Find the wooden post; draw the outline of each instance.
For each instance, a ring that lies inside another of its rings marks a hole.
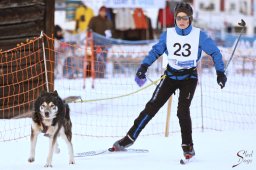
[[[166,124],[165,131],[165,137],[168,137],[169,135],[169,128],[170,124],[171,110],[172,100],[172,96],[171,96],[168,101],[167,112]]]
[[[91,87],[93,88],[95,87],[94,82],[96,76],[95,69],[95,49],[93,36],[93,32],[91,30],[90,37],[91,35],[91,39],[90,46],[92,51],[91,62],[91,71],[92,85]]]
[[[85,89],[86,85],[87,71],[87,67],[89,64],[88,63],[87,56],[89,55],[87,49],[88,51],[88,44],[89,34],[89,30],[86,34],[85,47],[85,53],[83,63],[83,80],[84,78],[83,85],[83,89]]]
[[[49,36],[51,36],[53,33],[54,35],[54,18],[55,4],[55,0],[45,0],[44,19],[44,33]],[[55,55],[55,54],[53,51],[47,50],[46,58],[50,61],[48,62],[47,63],[49,71],[47,74],[48,74],[49,87],[49,91],[53,91],[54,89],[54,70],[51,69],[54,69]],[[54,48],[54,46],[50,47],[52,45],[45,41],[46,48]]]

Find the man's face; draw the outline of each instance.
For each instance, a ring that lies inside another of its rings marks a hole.
[[[106,10],[104,9],[99,11],[99,15],[104,18],[105,16],[106,18]]]
[[[181,29],[185,29],[189,26],[189,22],[190,16],[187,16],[187,14],[183,12],[179,12],[176,17],[175,19],[176,21],[177,26]]]

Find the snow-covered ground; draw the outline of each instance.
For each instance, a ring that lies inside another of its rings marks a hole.
[[[60,170],[67,170],[71,169],[80,170],[120,170],[139,170],[143,169],[150,170],[154,170],[158,169],[165,170],[171,169],[176,170],[182,169],[197,170],[227,170],[231,169],[244,170],[256,170],[256,157],[255,130],[248,130],[246,131],[232,131],[218,132],[214,131],[200,132],[194,132],[194,139],[196,155],[194,161],[193,161],[186,165],[180,165],[179,161],[182,157],[182,153],[180,145],[181,141],[179,133],[175,133],[168,137],[159,136],[139,137],[135,144],[131,148],[149,149],[149,153],[122,153],[106,154],[88,157],[79,158],[75,158],[75,165],[68,165],[68,159],[67,148],[63,140],[61,138],[59,141],[61,152],[53,155],[53,168],[49,169]],[[26,138],[9,142],[4,142],[0,144],[1,155],[0,162],[1,170],[33,170],[44,169],[48,150],[48,139],[42,135],[39,136],[36,151],[36,159],[34,163],[28,163],[30,144],[29,138]],[[88,137],[74,136],[73,141],[74,149],[75,153],[80,152],[105,149],[111,146],[118,138],[92,138]],[[238,166],[232,168],[232,166],[238,164]]]
[[[171,117],[170,136],[166,138],[163,132],[166,115],[166,107],[149,123],[135,143],[131,148],[148,149],[149,153],[122,153],[106,154],[88,157],[79,158],[75,158],[76,165],[68,165],[68,159],[67,146],[60,137],[59,141],[61,152],[53,156],[53,170],[66,170],[71,169],[80,170],[84,169],[93,170],[124,170],[129,169],[138,170],[143,169],[152,170],[159,169],[164,170],[173,169],[177,170],[181,169],[198,170],[227,170],[231,169],[252,170],[256,170],[256,151],[255,136],[256,132],[255,123],[255,115],[253,111],[255,107],[255,89],[253,90],[254,79],[244,77],[230,75],[227,86],[221,91],[218,86],[214,77],[210,74],[205,73],[201,80],[203,85],[199,84],[195,96],[191,109],[193,125],[193,136],[196,155],[194,160],[186,165],[180,165],[179,161],[182,157],[181,140],[179,129],[178,120],[176,116],[177,99],[178,95],[174,95]],[[115,100],[99,102],[70,103],[73,126],[73,144],[75,153],[89,151],[106,149],[112,146],[113,143],[126,133],[136,116],[150,97],[155,87],[154,85],[148,89],[130,97],[122,98]],[[30,144],[29,136],[30,132],[30,118],[23,119],[1,120],[1,139],[10,140],[5,142],[0,143],[1,158],[0,159],[1,170],[30,170],[45,169],[44,166],[48,152],[48,139],[42,135],[39,136],[36,151],[36,159],[34,163],[28,163]],[[86,89],[82,89],[83,80],[72,80],[64,79],[55,81],[55,86],[61,96],[80,95],[82,99],[87,100],[111,97],[129,93],[139,89],[133,81],[133,75],[132,78],[126,78],[96,79],[95,84],[95,89],[90,88],[91,83],[90,78],[86,80]],[[204,127],[207,129],[202,132],[201,128],[201,106],[200,108],[201,85],[203,92]],[[159,77],[150,76],[154,80]],[[149,80],[146,85],[151,83]]]
[[[149,123],[135,143],[131,148],[149,149],[149,153],[125,153],[109,154],[80,158],[75,158],[76,165],[69,165],[66,145],[62,139],[59,140],[61,150],[61,154],[54,154],[53,161],[53,169],[66,170],[70,169],[107,170],[131,169],[136,170],[145,169],[150,170],[161,169],[165,170],[170,169],[208,170],[215,169],[221,170],[236,169],[241,169],[256,170],[256,158],[255,154],[256,150],[255,137],[256,132],[255,123],[255,115],[253,111],[255,107],[255,89],[252,87],[255,81],[251,78],[230,75],[227,86],[221,91],[216,83],[215,77],[210,74],[205,73],[201,79],[202,85],[199,83],[191,109],[192,118],[194,130],[193,135],[196,154],[194,161],[186,165],[180,165],[178,161],[182,158],[181,141],[177,117],[175,116],[177,104],[177,94],[173,99],[173,107],[171,117],[170,136],[167,138],[163,136],[164,122],[166,115],[166,111],[160,111],[153,120]],[[127,132],[133,121],[151,95],[155,87],[154,85],[147,90],[133,96],[111,101],[99,102],[93,103],[88,102],[83,104],[75,103],[70,104],[73,126],[73,144],[75,153],[96,150],[106,149]],[[28,163],[30,144],[29,136],[31,119],[27,118],[23,119],[1,120],[1,131],[0,136],[2,140],[11,140],[0,143],[1,158],[0,159],[1,170],[29,170],[44,169],[45,164],[48,151],[48,139],[42,135],[39,136],[36,151],[36,159],[34,163]],[[95,89],[90,88],[91,83],[89,79],[86,82],[86,89],[82,88],[83,80],[56,80],[55,86],[61,96],[64,97],[71,95],[79,95],[85,100],[111,97],[129,93],[139,89],[135,84],[132,78],[115,78],[99,79],[95,81]],[[203,92],[204,125],[206,130],[201,131],[201,111],[200,107],[201,85]],[[150,76],[154,80],[159,77]],[[232,168],[233,165],[237,165],[236,167]],[[107,137],[99,137],[103,135]]]
[[[193,135],[196,154],[195,160],[187,165],[180,165],[178,161],[182,158],[181,141],[179,130],[178,120],[176,116],[177,99],[178,95],[174,95],[171,116],[170,136],[168,138],[164,137],[164,125],[166,117],[166,105],[147,126],[143,131],[132,148],[148,149],[151,152],[142,154],[126,153],[109,154],[80,158],[76,158],[76,165],[69,165],[68,160],[67,147],[62,139],[59,140],[61,150],[61,154],[55,154],[53,160],[53,169],[65,170],[70,169],[115,170],[120,169],[125,170],[131,169],[135,170],[144,169],[150,170],[161,169],[184,169],[195,170],[216,169],[220,170],[237,169],[241,169],[256,170],[256,158],[255,154],[256,150],[255,137],[256,132],[255,117],[255,87],[254,89],[255,79],[248,77],[229,75],[227,86],[222,90],[218,87],[215,77],[211,74],[206,73],[201,77],[191,108],[191,113],[193,125]],[[73,144],[75,153],[96,150],[106,149],[127,132],[133,121],[144,106],[145,102],[150,98],[155,87],[153,84],[150,88],[135,95],[108,101],[77,103],[70,103],[73,126]],[[36,152],[36,159],[34,163],[28,163],[30,144],[29,136],[31,119],[27,118],[23,119],[1,120],[0,127],[1,129],[0,134],[1,140],[8,140],[0,143],[1,158],[0,159],[1,170],[29,170],[44,169],[45,164],[48,151],[48,139],[42,135],[39,137]],[[86,79],[86,89],[82,89],[83,83],[83,79],[72,80],[64,79],[55,81],[55,87],[62,97],[73,95],[80,95],[83,100],[91,100],[112,97],[130,93],[140,89],[133,81],[133,76],[129,77],[115,77],[103,79],[96,79],[94,89],[90,88],[91,83],[90,79]],[[160,78],[154,76],[150,74],[150,78],[154,80]],[[201,129],[202,119],[204,122],[204,133]],[[201,113],[201,104],[203,104],[203,116]],[[149,80],[146,85],[151,83]],[[237,165],[236,167],[232,168],[233,165]],[[203,103],[200,102],[203,98]]]

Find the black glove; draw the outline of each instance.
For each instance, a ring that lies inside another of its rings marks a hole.
[[[217,72],[217,83],[220,85],[221,89],[224,88],[227,80],[226,74],[225,76],[224,72]]]
[[[136,74],[136,76],[140,79],[145,79],[146,77],[145,73],[147,72],[148,66],[142,64],[139,68]]]

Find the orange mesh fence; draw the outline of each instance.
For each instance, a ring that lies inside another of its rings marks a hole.
[[[1,92],[0,101],[0,114],[1,118],[9,118],[18,117],[30,111],[32,106],[31,103],[37,97],[38,93],[43,87],[45,85],[44,70],[43,64],[44,62],[42,55],[42,51],[41,47],[42,39],[38,38],[32,40],[26,44],[22,44],[15,48],[14,49],[3,52],[0,53],[0,68],[1,72],[0,87]]]
[[[14,118],[26,117],[30,116],[33,106],[33,102],[37,97],[41,91],[46,89],[45,73],[43,52],[42,48],[43,38],[39,37],[32,40],[26,40],[28,41],[17,45],[17,47],[0,53],[0,117],[2,120],[0,134],[0,140],[10,140],[20,138],[27,136],[30,128],[30,121],[28,123],[26,118],[21,120],[21,119],[14,120]],[[12,118],[9,123],[2,122]]]

